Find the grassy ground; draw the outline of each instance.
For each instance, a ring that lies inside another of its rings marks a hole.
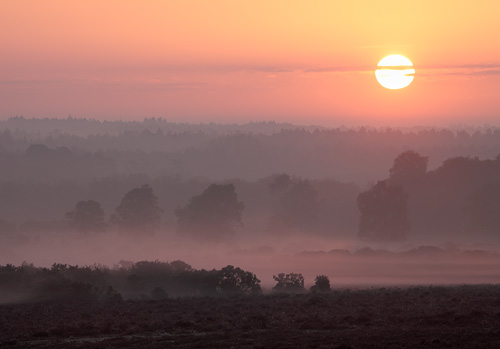
[[[473,286],[382,288],[363,290],[340,290],[324,295],[276,295],[236,298],[186,298],[157,301],[132,301],[97,303],[41,303],[0,305],[0,346],[16,348],[40,347],[45,348],[121,348],[125,347],[148,348],[218,348],[223,347],[246,348],[363,348],[371,347],[390,348],[412,347],[441,348],[500,347],[500,285],[479,285]]]

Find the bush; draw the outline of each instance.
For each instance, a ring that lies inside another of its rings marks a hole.
[[[304,278],[302,274],[291,273],[287,274],[281,273],[277,275],[278,276],[273,275],[273,279],[278,283],[273,287],[273,292],[297,293],[303,293],[307,292],[304,286]]]
[[[155,287],[151,292],[151,298],[157,300],[167,299],[168,298],[168,294],[167,293],[163,288],[159,287]]]
[[[227,295],[235,295],[239,294],[244,295],[251,295],[260,294],[262,290],[261,291],[260,281],[255,274],[243,270],[230,265],[229,265],[218,271],[219,277],[217,288],[220,293]]]
[[[315,283],[311,288],[311,292],[318,293],[327,293],[331,291],[330,282],[328,276],[324,275],[317,275],[315,279]]]
[[[30,264],[25,263],[18,267],[12,265],[0,266],[0,289],[7,294],[16,294],[21,295],[24,300],[31,301],[98,301],[121,300],[121,295],[108,285],[104,286],[95,281],[98,279],[93,277],[95,269],[87,267],[80,268],[76,266],[71,266],[60,264],[54,264],[51,269],[45,268],[37,268]],[[96,275],[101,275],[99,271]]]
[[[63,264],[55,264],[50,268],[38,268],[30,264],[24,264],[18,267],[12,265],[0,266],[0,301],[13,295],[20,299],[27,299],[35,301],[57,300],[74,301],[72,300],[99,301],[120,300],[122,296],[114,290],[119,290],[126,298],[164,299],[170,296],[200,296],[253,295],[261,293],[260,281],[255,274],[230,265],[218,270],[197,270],[182,261],[165,262],[155,261],[151,262],[142,261],[135,263],[123,262],[113,269],[109,269],[97,266],[90,267],[86,266],[82,267]]]

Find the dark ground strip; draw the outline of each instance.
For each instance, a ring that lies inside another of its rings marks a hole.
[[[218,348],[223,347],[246,348],[329,348],[412,347],[443,348],[500,347],[500,286],[494,285],[444,287],[417,287],[404,289],[386,288],[350,291],[342,290],[323,295],[277,295],[235,298],[189,298],[158,301],[131,301],[100,303],[48,303],[5,305],[0,306],[0,346],[16,348],[116,348],[120,347],[143,348]]]

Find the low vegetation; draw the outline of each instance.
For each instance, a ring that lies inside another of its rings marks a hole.
[[[194,269],[189,265],[181,261],[166,262],[154,261],[143,261],[135,263],[123,261],[113,269],[97,265],[80,267],[63,264],[55,264],[50,268],[38,268],[29,263],[18,266],[8,265],[0,266],[0,299],[18,299],[24,301],[39,301],[60,300],[83,301],[99,300],[142,299],[163,299],[172,296],[201,296],[256,295],[261,293],[260,281],[255,274],[229,265],[219,270]]]
[[[127,300],[116,302],[44,302],[0,305],[0,345],[13,348],[39,347],[46,348],[79,348],[116,347],[153,348],[176,347],[202,348],[213,347],[266,348],[291,347],[378,348],[418,347],[433,348],[451,347],[456,348],[496,348],[500,342],[500,306],[498,285],[478,285],[474,286],[390,288],[379,288],[359,290],[336,290],[326,293],[293,294],[281,293],[240,297],[208,297],[171,298],[155,300]]]

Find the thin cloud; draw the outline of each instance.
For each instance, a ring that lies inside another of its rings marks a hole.
[[[92,77],[88,78],[75,78],[43,79],[18,79],[0,80],[0,85],[37,85],[60,84],[69,84],[74,83],[85,84],[89,83],[92,84],[96,84],[104,86],[143,86],[145,87],[152,86],[163,89],[175,90],[197,89],[208,84],[203,82],[165,82],[158,79],[148,79],[144,78],[134,79],[106,79],[98,77]]]
[[[479,72],[474,72],[470,74],[472,75],[500,75],[500,70],[486,70]]]
[[[451,76],[491,76],[500,75],[500,64],[470,64],[466,65],[444,66],[425,67],[416,68],[418,75],[424,77]]]
[[[500,64],[464,64],[460,65],[434,65],[424,66],[420,68],[429,69],[500,69]]]
[[[500,75],[500,64],[463,64],[465,65],[417,66],[419,65],[413,67],[416,71],[415,75],[426,77],[443,76],[449,76],[453,75],[460,76],[489,76]],[[372,72],[378,68],[374,66],[369,67],[365,66],[363,67],[359,66],[357,67],[335,67],[313,68],[302,69],[302,72],[307,73],[361,73]],[[391,67],[383,67],[387,69]],[[408,67],[404,67],[404,69],[408,69]]]
[[[154,72],[148,67],[148,77],[127,78],[121,79],[97,76],[76,76],[64,78],[41,79],[10,79],[0,80],[0,85],[33,85],[68,84],[96,84],[104,86],[134,86],[153,87],[171,90],[178,90],[197,89],[205,87],[210,84],[202,81],[167,81],[170,79],[152,78]],[[334,74],[357,73],[361,74],[372,73],[378,68],[374,65],[366,66],[297,67],[289,66],[224,66],[218,66],[192,67],[193,69],[170,67],[170,71],[178,74],[182,77],[186,73],[191,77],[187,80],[196,80],[201,77],[196,73],[222,74],[241,73],[260,73],[279,78],[279,74],[297,73],[302,74],[313,74],[330,73]],[[421,77],[458,76],[485,77],[500,76],[500,64],[489,63],[485,64],[440,65],[414,66],[416,76]],[[160,67],[158,71],[165,73],[166,67]]]
[[[372,72],[377,67],[357,66],[351,66],[349,67],[335,67],[311,68],[303,69],[302,71],[306,73],[335,73],[356,72],[364,72],[368,71]]]

